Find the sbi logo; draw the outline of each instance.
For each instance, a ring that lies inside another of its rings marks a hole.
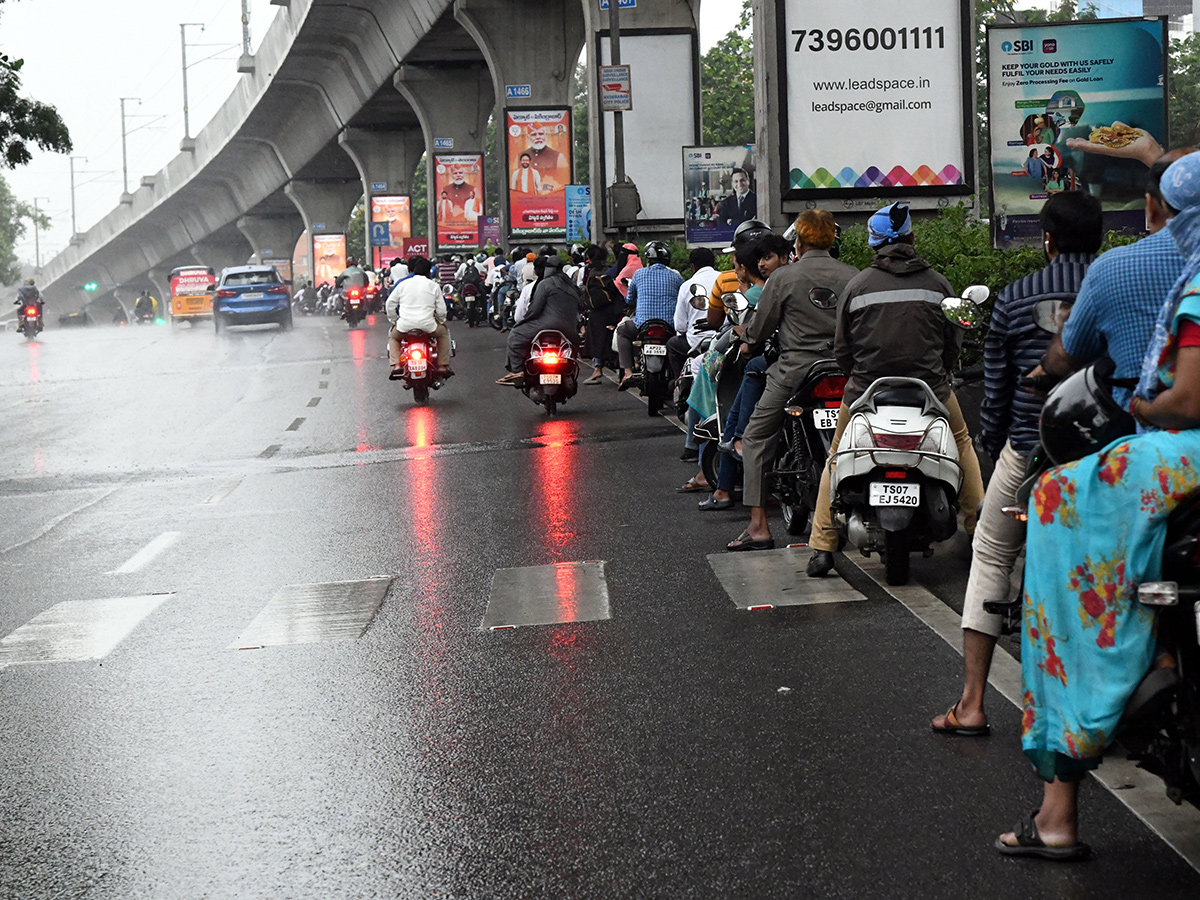
[[[1002,51],[1006,53],[1014,53],[1031,52],[1034,48],[1034,44],[1032,40],[1019,40],[1015,41],[1006,41],[1001,44]]]

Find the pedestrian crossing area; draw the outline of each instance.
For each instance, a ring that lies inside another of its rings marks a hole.
[[[292,645],[356,641],[364,635],[392,592],[396,576],[378,576],[357,580],[282,586],[224,649],[233,651]],[[105,658],[175,595],[174,591],[86,600],[66,600],[54,604],[0,640],[0,671],[8,666],[89,661]],[[537,566],[502,568],[494,573],[488,603],[478,630],[486,634],[513,629],[610,620],[614,616],[605,561],[579,561]],[[805,549],[793,547],[768,552],[712,554],[708,564],[736,610],[751,611],[780,607],[859,601],[866,598],[836,576],[818,580],[804,578]]]

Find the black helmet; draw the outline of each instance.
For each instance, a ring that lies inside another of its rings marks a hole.
[[[724,253],[730,253],[771,232],[771,228],[763,221],[756,219],[749,219],[737,226],[733,237],[732,246],[725,248]]]
[[[570,256],[573,262],[577,263],[581,263],[585,261],[586,255],[584,246],[580,243],[574,243],[570,249]]]
[[[537,256],[545,256],[549,257],[557,254],[553,246],[549,244],[543,244],[537,251]]]
[[[547,270],[561,270],[563,263],[562,259],[556,254],[552,254],[544,257],[544,268]],[[543,257],[539,257],[541,260]]]
[[[1052,390],[1043,407],[1039,431],[1042,445],[1053,463],[1061,465],[1098,451],[1113,441],[1134,433],[1136,429],[1133,417],[1113,400],[1109,378],[1115,368],[1111,360],[1103,360],[1071,375]]]
[[[356,258],[351,256],[346,259],[346,267],[356,267],[358,264]]]
[[[657,239],[646,244],[643,251],[643,255],[646,261],[650,264],[656,263],[669,264],[671,257],[670,249],[666,243]]]

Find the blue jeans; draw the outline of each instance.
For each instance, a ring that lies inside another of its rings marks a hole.
[[[765,375],[768,365],[764,357],[760,355],[752,359],[745,368],[741,384],[732,404],[724,425],[722,436],[725,441],[731,443],[742,436],[757,403],[765,389],[766,379]],[[717,489],[729,493],[735,485],[740,464],[731,454],[722,454],[718,471]]]

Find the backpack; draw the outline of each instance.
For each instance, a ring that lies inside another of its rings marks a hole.
[[[481,276],[474,262],[469,262],[463,276],[463,284],[478,286],[481,282]]]
[[[594,311],[605,309],[621,297],[609,278],[603,275],[594,274],[587,279],[584,292],[584,299],[588,308]]]

